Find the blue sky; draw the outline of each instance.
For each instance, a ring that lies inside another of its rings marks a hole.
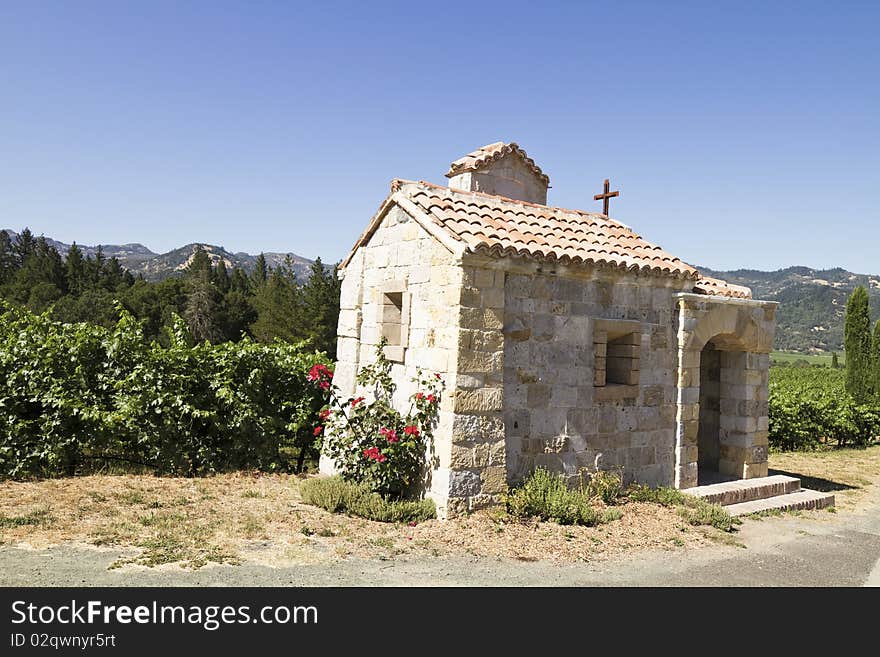
[[[592,198],[607,176],[622,195],[612,203],[612,215],[689,262],[716,268],[776,268],[796,264],[880,273],[876,256],[880,193],[880,3],[776,2],[307,2],[0,2],[0,227],[30,228],[60,240],[93,243],[141,242],[158,252],[197,240],[245,251],[290,251],[335,262],[345,254],[385,195],[393,176],[443,182],[448,163],[480,145],[500,140],[518,142],[551,177],[550,204],[599,210]]]

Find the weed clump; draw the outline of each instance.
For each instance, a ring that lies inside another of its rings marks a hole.
[[[436,509],[432,500],[390,500],[377,493],[370,490],[368,486],[346,481],[337,475],[331,477],[315,478],[304,481],[300,484],[300,493],[305,503],[320,507],[332,513],[343,513],[376,521],[396,523],[405,522],[420,522],[436,517]]]

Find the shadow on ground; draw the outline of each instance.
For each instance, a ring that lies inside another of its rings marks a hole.
[[[802,487],[822,492],[829,492],[845,490],[852,490],[862,488],[859,486],[855,486],[822,478],[809,476],[798,473],[781,470],[770,469],[768,475],[783,475],[798,478],[801,480]]]

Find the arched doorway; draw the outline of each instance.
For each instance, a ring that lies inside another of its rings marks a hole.
[[[744,388],[747,377],[747,354],[736,337],[731,335],[720,335],[708,341],[701,351],[700,366],[699,420],[697,438],[698,485],[702,485],[740,478],[741,474],[734,461],[738,455],[730,448],[745,441],[740,438],[748,431]]]

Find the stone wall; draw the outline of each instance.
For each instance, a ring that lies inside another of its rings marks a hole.
[[[461,294],[463,272],[452,253],[426,232],[403,210],[396,206],[390,209],[367,244],[358,249],[343,273],[338,330],[338,343],[334,382],[344,397],[368,393],[356,386],[355,375],[360,365],[373,362],[381,331],[381,320],[385,291],[400,290],[407,296],[407,316],[401,330],[406,332],[405,349],[389,348],[385,355],[400,361],[393,364],[392,375],[398,386],[394,402],[400,411],[408,408],[410,397],[416,390],[410,381],[418,367],[441,375],[446,385],[441,405],[428,485],[428,496],[434,498],[440,514],[445,514],[449,477],[455,377],[458,354],[458,305]],[[332,473],[335,469],[329,459],[321,457],[321,473]]]
[[[636,480],[653,485],[672,484],[674,468],[676,398],[675,383],[676,357],[674,327],[675,304],[672,296],[688,283],[676,280],[611,271],[559,266],[550,271],[526,267],[512,268],[505,281],[504,334],[504,412],[508,484],[515,484],[539,465],[575,479],[581,469],[592,470],[597,459],[600,469],[621,470],[627,482]],[[604,367],[607,354],[601,341],[617,327],[622,334],[635,328],[635,340],[623,340],[635,369],[628,385],[612,385],[594,375]]]

